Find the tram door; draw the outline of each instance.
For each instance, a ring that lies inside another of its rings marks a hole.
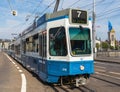
[[[46,73],[46,53],[47,55],[46,51],[47,47],[46,49],[46,41],[47,43],[46,38],[46,31],[42,32],[41,31],[39,38],[39,53],[40,57],[39,64],[39,68],[38,68],[40,72],[45,73]]]

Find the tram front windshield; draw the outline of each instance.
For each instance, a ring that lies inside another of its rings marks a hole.
[[[69,28],[70,41],[71,47],[71,54],[76,56],[86,54],[91,54],[91,44],[90,29],[88,28],[76,28],[73,27]]]

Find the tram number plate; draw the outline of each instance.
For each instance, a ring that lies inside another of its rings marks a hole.
[[[75,10],[73,9],[71,13],[71,22],[73,23],[86,24],[87,24],[88,17],[87,16],[87,11],[79,10]]]

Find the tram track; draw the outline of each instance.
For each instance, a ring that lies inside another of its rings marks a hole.
[[[119,89],[120,85],[119,83],[120,79],[119,80],[120,74],[120,73],[115,71],[120,68],[118,67],[120,66],[113,65],[112,69],[111,66],[111,62],[109,66],[108,62],[107,65],[105,62],[104,65],[100,63],[100,65],[96,64],[98,65],[95,65],[95,74],[91,75],[91,76],[90,80],[91,79],[88,84],[83,86],[77,87],[72,87],[72,88],[66,85],[63,85],[67,87],[67,90],[62,91],[65,92],[102,92],[100,91],[105,92],[107,91],[112,92],[118,92],[117,89]],[[60,88],[65,89],[61,86],[57,86],[56,88]],[[111,70],[109,69],[110,67],[111,69]],[[113,64],[115,64],[114,62]],[[107,89],[108,88],[110,89]]]
[[[83,86],[76,87],[73,85],[71,86],[67,84],[62,86],[61,86],[58,84],[53,85],[55,84],[49,84],[44,82],[40,79],[38,77],[36,74],[28,70],[30,74],[31,72],[32,76],[36,77],[37,80],[41,83],[42,83],[43,87],[44,87],[44,91],[42,92],[101,92],[101,90],[105,92],[106,92],[107,88],[106,90],[105,87],[113,87],[117,89],[119,89],[120,85],[117,81],[113,81],[116,80],[120,80],[118,79],[113,79],[113,77],[106,76],[100,75],[103,74],[107,74],[107,75],[111,73],[111,74],[115,75],[120,76],[119,73],[116,72],[116,73],[112,70],[108,72],[107,68],[106,66],[96,65],[95,66],[95,74],[91,75],[91,77],[88,84]],[[108,92],[112,92],[114,91],[110,91]],[[97,73],[98,72],[100,73]]]
[[[93,78],[106,82],[116,86],[120,87],[120,84],[118,83],[113,82],[109,80],[107,80],[103,78],[95,76],[90,76]]]

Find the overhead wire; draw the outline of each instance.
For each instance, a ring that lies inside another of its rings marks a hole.
[[[119,7],[116,7],[116,8],[104,11],[101,12],[96,14],[97,15],[96,18],[98,20],[109,17],[117,16],[120,14],[111,15],[111,13],[118,12],[119,11]],[[43,15],[41,14],[45,13],[45,11],[53,5],[55,1],[54,1],[48,5],[42,12],[38,12],[38,16],[39,15]],[[82,8],[90,7],[88,9],[91,11],[88,13],[92,13],[92,7],[93,3],[88,3],[90,4],[87,4],[81,7]],[[77,3],[81,1],[82,0],[78,0],[76,1],[69,6],[69,7],[73,7],[74,5],[79,4]],[[101,5],[101,4],[98,3],[102,2],[106,0],[100,0],[98,1],[97,1],[95,5],[96,7]],[[37,14],[36,12],[38,7],[41,5],[39,3],[38,5],[32,12],[32,14]],[[63,8],[63,4],[64,0],[63,1],[61,4],[61,10]],[[104,4],[104,5],[108,4],[108,2],[102,4],[103,5]],[[110,15],[106,17],[106,15],[108,15],[109,13]],[[111,0],[109,3],[111,3],[112,5]],[[11,9],[12,11],[12,6]],[[8,1],[9,1],[10,0],[8,0]],[[10,3],[9,4],[10,6]],[[118,9],[117,10],[117,8],[118,8]]]
[[[32,14],[33,14],[37,11],[38,7],[42,4],[43,0],[41,0],[37,6],[33,11]]]
[[[115,12],[119,11],[120,8],[118,7],[116,8],[115,8],[111,10],[112,9],[102,12],[98,13],[100,14],[95,14],[97,15],[96,18],[99,19],[101,17],[105,16],[114,12]],[[92,7],[93,3],[90,3],[81,7],[82,8],[90,7],[91,6]],[[99,3],[104,1],[106,0],[101,0],[97,1],[95,5],[96,7],[100,5]],[[88,8],[89,12],[89,15],[91,13],[92,15],[93,10],[91,9],[93,8]],[[110,2],[104,3],[104,5],[107,4],[111,3],[111,5],[113,1],[108,1]]]
[[[113,19],[113,17],[117,18],[114,16],[120,16],[120,14],[114,14],[116,15],[105,16],[97,19],[97,21],[104,19],[108,19],[112,17]],[[120,12],[119,11],[119,13],[120,13]]]
[[[64,0],[62,0],[61,8],[63,11],[63,4]]]
[[[99,19],[100,20],[104,18],[108,18],[109,17],[110,18],[110,17],[119,16],[120,15],[120,12],[119,12],[120,6],[115,8],[115,7],[112,9],[109,8],[109,5],[112,5],[114,1],[114,0],[113,1],[109,1],[109,2],[104,2],[105,0],[99,0],[99,1],[97,1],[97,3],[95,5],[97,7],[97,6],[100,6],[101,4],[102,3],[102,5],[105,5],[108,4],[108,7],[107,7],[108,9],[106,11],[105,10],[97,14],[96,14],[97,16],[96,17],[97,18],[97,21]],[[86,8],[86,7],[89,7],[88,11],[89,10],[89,13],[91,13],[92,14],[93,10],[92,10],[93,8],[89,8],[92,7],[93,3],[90,3],[86,5],[81,8]],[[74,3],[70,5],[75,5],[76,3]],[[100,3],[100,2],[102,2]],[[116,13],[118,13],[116,14]],[[104,2],[104,3],[103,2]],[[100,3],[100,4],[99,4]],[[106,9],[106,8],[105,8]],[[107,16],[108,15],[108,16]]]
[[[49,7],[50,9],[50,6],[54,4],[55,1],[54,1],[48,5],[42,12],[38,12],[38,15],[42,15]],[[78,0],[76,1],[72,4],[68,7],[72,7],[80,1],[82,0]],[[106,0],[99,0],[98,2],[97,0],[96,6],[97,6],[101,5],[99,3],[104,1]],[[89,6],[90,7],[92,4],[93,6],[93,3],[89,3],[89,4],[82,6],[82,8]],[[106,14],[104,14],[104,16],[107,14],[113,13],[112,12],[108,10],[107,13],[105,10]],[[103,18],[103,15],[100,16],[101,15],[97,14],[97,19],[101,17],[102,16]],[[91,13],[92,12],[92,8],[89,8],[90,12]],[[37,8],[36,8],[33,12],[34,13],[35,13]],[[63,1],[61,6],[62,8],[63,4],[64,0]],[[105,3],[103,4],[109,4],[107,3],[109,2]],[[105,12],[100,12],[103,14]],[[40,5],[36,6],[38,7]],[[117,10],[116,9],[116,11],[117,11]],[[114,10],[114,12],[115,12],[115,11]]]
[[[80,1],[82,0],[78,0],[76,1],[72,4],[69,6],[67,7],[72,7]]]
[[[116,7],[116,6],[119,6],[117,5],[115,6],[115,4],[114,4],[114,0],[109,2],[105,2],[105,3],[103,3],[102,5],[104,4],[104,5],[107,5],[106,7],[104,7],[104,10],[102,12],[100,12],[95,15],[98,15],[96,16],[96,21],[102,21],[103,19],[110,20],[112,18],[112,19],[115,18],[120,15],[120,11],[119,11],[120,7]],[[101,33],[102,36],[104,33]],[[95,22],[98,23],[98,22]],[[118,3],[117,3],[118,4]],[[112,7],[113,6],[113,7]],[[104,25],[103,25],[104,26]]]
[[[93,2],[91,3],[89,3],[80,7],[79,5],[80,9],[81,8],[92,7],[93,6]],[[104,1],[105,0],[98,0],[100,1],[96,1],[95,6],[97,6],[97,4]],[[77,1],[76,4],[78,4]],[[93,8],[91,8],[91,9],[92,9]]]
[[[98,13],[96,18],[98,20],[107,16],[106,15],[108,15],[108,17],[113,15],[110,15],[110,14],[113,14],[113,13],[118,13],[119,16],[119,9],[120,9],[120,6],[117,7],[112,9],[109,9],[109,10],[103,12],[101,12],[99,14]],[[109,15],[108,15],[109,14]]]
[[[26,20],[27,22],[30,18],[31,17],[32,17],[33,13],[34,15],[40,5],[42,4],[43,0],[41,0],[34,10],[31,12],[32,15],[28,15],[26,16]]]
[[[38,16],[40,14],[41,15],[49,8],[53,5],[56,0],[55,0],[47,6],[43,11],[38,13]],[[41,4],[39,4],[33,12],[33,14],[34,12],[36,16],[37,15],[36,12],[37,7]],[[29,21],[25,21],[21,27],[22,28],[24,28],[22,27],[26,25],[25,24]],[[31,18],[30,16],[28,20]],[[40,1],[42,2],[44,0]],[[35,18],[34,17],[34,19],[35,19]],[[32,21],[32,23],[33,23],[33,22]],[[31,23],[30,22],[30,24],[31,24]]]
[[[7,0],[11,11],[12,11],[12,7],[9,0]]]
[[[47,6],[43,11],[38,13],[38,15],[41,15],[49,8],[54,4],[56,0],[55,0]]]
[[[106,12],[100,13],[99,12],[98,17],[100,17],[106,14],[106,15],[112,13],[116,11],[119,11],[120,7],[119,5],[119,7],[105,11]]]

